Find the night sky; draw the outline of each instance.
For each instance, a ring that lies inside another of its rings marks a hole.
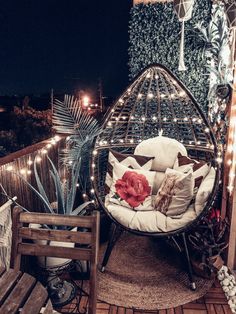
[[[77,90],[88,88],[96,90],[98,79],[102,77],[104,95],[116,97],[128,85],[128,24],[130,8],[132,4],[132,0],[91,0],[0,0],[0,95],[27,94],[37,94],[49,92],[52,87],[57,92],[73,93]]]

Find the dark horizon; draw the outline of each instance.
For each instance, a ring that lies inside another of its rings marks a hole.
[[[117,97],[128,84],[128,27],[129,13],[131,6],[131,0],[126,0],[116,4],[109,1],[67,0],[13,0],[1,3],[0,12],[0,20],[1,24],[0,31],[1,44],[0,57],[0,95],[15,95],[44,94],[49,92],[52,87],[56,93],[75,93],[79,90],[90,90],[96,93],[99,79],[102,79],[104,95],[110,97]]]

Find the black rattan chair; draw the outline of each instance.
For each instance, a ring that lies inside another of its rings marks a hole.
[[[102,270],[104,271],[113,247],[123,230],[139,235],[157,237],[171,237],[174,241],[178,235],[182,237],[188,265],[188,273],[191,284],[191,288],[195,290],[196,286],[193,278],[192,271],[186,239],[186,233],[193,229],[212,206],[216,197],[220,174],[220,168],[216,161],[218,154],[217,145],[211,128],[201,109],[191,94],[181,82],[165,67],[159,64],[155,64],[145,69],[132,83],[113,106],[107,115],[103,127],[103,131],[96,140],[93,152],[92,165],[92,176],[96,198],[99,204],[111,219],[113,223],[110,237],[106,252],[102,264]],[[152,233],[135,230],[125,227],[114,218],[106,208],[104,204],[105,196],[105,181],[107,166],[108,153],[110,148],[124,153],[133,152],[137,144],[146,139],[158,136],[161,129],[164,136],[175,139],[182,143],[186,147],[189,156],[199,160],[211,161],[216,170],[216,175],[213,189],[203,210],[197,218],[181,228],[170,232],[156,232]]]

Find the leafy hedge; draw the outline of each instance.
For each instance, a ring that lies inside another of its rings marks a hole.
[[[204,43],[197,32],[194,28],[197,23],[203,23],[203,26],[207,27],[211,18],[211,9],[212,5],[210,0],[199,0],[195,2],[192,19],[185,23],[185,63],[188,71],[182,72],[178,71],[179,49],[181,24],[178,20],[173,8],[173,3],[169,3],[163,4],[159,3],[147,4],[139,4],[134,6],[131,10],[131,15],[129,27],[130,44],[129,53],[130,80],[132,79],[145,67],[153,63],[160,63],[166,66],[182,81],[195,97],[203,110],[207,113],[207,96],[209,85],[208,78],[205,67],[206,63],[204,52]]]

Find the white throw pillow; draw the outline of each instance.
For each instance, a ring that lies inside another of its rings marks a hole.
[[[211,168],[211,164],[203,160],[199,161],[190,158],[186,156],[184,156],[180,153],[179,152],[174,165],[174,169],[178,171],[184,172],[188,171],[190,167],[193,169],[193,175],[195,182],[194,186],[195,190],[194,193],[196,194],[198,189],[202,182],[209,172]]]
[[[110,187],[112,183],[113,171],[113,167],[116,161],[117,162],[118,162],[125,166],[135,169],[139,169],[150,170],[152,165],[153,159],[155,157],[151,157],[136,155],[128,154],[124,154],[110,149],[108,157],[108,161],[107,170],[105,181],[105,187],[106,193],[107,195],[110,191]]]
[[[155,176],[153,186],[152,194],[155,195],[156,195],[165,177],[165,172],[156,171],[155,174]]]
[[[197,215],[199,215],[202,211],[213,189],[215,180],[216,172],[214,168],[212,166],[210,170],[210,171],[201,184],[196,195],[195,204],[195,210]]]
[[[109,200],[112,203],[124,206],[130,208],[134,210],[153,210],[152,203],[152,190],[155,172],[138,169],[131,169],[117,162],[115,162],[113,169],[113,181],[110,189]]]
[[[167,216],[174,217],[178,216],[184,213],[187,209],[193,197],[194,183],[193,174],[191,168],[188,173],[184,173],[168,168],[165,173],[165,177],[159,190],[154,200],[154,208]]]
[[[162,136],[157,137],[153,138],[142,141],[136,148],[134,153],[135,155],[154,156],[154,158],[151,170],[160,171],[164,171],[168,168],[173,168],[174,163],[179,152],[183,155],[187,156],[187,152],[185,147],[180,143],[176,140]]]

